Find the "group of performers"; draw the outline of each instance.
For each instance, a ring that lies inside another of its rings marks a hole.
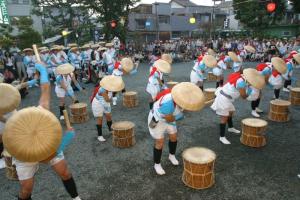
[[[48,148],[41,150],[34,145],[24,151],[24,145],[17,145],[15,137],[24,137],[24,134],[18,134],[18,123],[11,123],[17,120],[21,120],[23,113],[30,113],[49,117],[49,121],[53,120],[54,126],[59,126],[49,111],[50,101],[50,78],[55,78],[55,91],[59,100],[60,120],[68,120],[64,118],[65,102],[65,96],[71,97],[73,103],[79,102],[74,94],[72,83],[79,91],[84,90],[76,76],[76,69],[81,68],[80,62],[84,65],[96,65],[103,61],[107,66],[107,73],[96,86],[90,99],[93,115],[96,120],[97,138],[98,142],[105,142],[102,129],[104,114],[109,132],[112,132],[112,120],[111,103],[116,104],[118,93],[126,91],[122,76],[127,74],[131,75],[137,73],[137,67],[131,58],[119,57],[117,58],[111,44],[106,44],[106,48],[95,45],[81,47],[83,51],[79,55],[77,47],[72,46],[67,54],[61,51],[62,47],[56,45],[50,49],[51,54],[46,48],[39,48],[40,55],[35,51],[36,57],[34,62],[33,49],[25,49],[28,75],[32,79],[15,87],[6,84],[0,83],[0,132],[3,137],[4,146],[13,158],[21,187],[18,199],[23,200],[31,199],[34,181],[34,177],[40,162],[46,162],[50,164],[56,173],[60,176],[67,191],[73,199],[80,200],[75,182],[64,158],[63,151],[76,132],[70,126],[62,137],[56,136],[48,140],[41,140],[36,141]],[[183,82],[171,87],[165,83],[164,76],[172,71],[172,60],[170,55],[166,54],[157,57],[150,69],[146,91],[150,95],[149,102],[148,127],[150,135],[155,140],[153,150],[154,169],[159,176],[166,173],[161,164],[161,158],[163,149],[165,133],[168,133],[169,161],[176,166],[180,164],[176,156],[177,140],[177,128],[176,121],[183,119],[183,111],[200,111],[205,105],[204,89],[206,74],[210,69],[217,78],[216,89],[216,97],[211,107],[220,117],[220,142],[224,144],[231,144],[225,136],[227,123],[229,132],[240,134],[239,130],[235,129],[233,125],[233,115],[235,111],[234,101],[240,97],[251,101],[252,115],[258,117],[260,112],[259,105],[263,87],[268,84],[274,89],[275,99],[279,98],[281,88],[287,91],[291,86],[294,65],[300,64],[300,53],[292,52],[284,59],[277,57],[272,58],[271,62],[261,63],[255,68],[243,69],[243,56],[256,50],[252,46],[245,46],[245,51],[241,54],[229,51],[228,55],[218,54],[209,49],[197,58],[190,74],[190,82]],[[41,95],[38,108],[16,111],[21,101],[17,89],[36,86],[41,87]],[[37,128],[32,126],[24,127],[24,132],[30,136],[32,132],[36,133]],[[233,72],[224,81],[224,71],[231,68]],[[32,153],[26,156],[22,154],[23,151]],[[58,127],[55,131],[60,132]]]

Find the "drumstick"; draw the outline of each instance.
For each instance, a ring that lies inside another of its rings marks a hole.
[[[66,126],[68,130],[71,129],[71,124],[70,123],[68,114],[66,110],[63,110],[64,117]]]
[[[207,106],[214,102],[215,99],[211,99],[213,100],[206,101],[205,104]]]
[[[32,45],[36,59],[38,62],[42,62],[41,61],[37,47],[35,44]]]

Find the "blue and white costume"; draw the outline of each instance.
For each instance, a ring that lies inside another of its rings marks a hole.
[[[230,80],[230,76],[228,82],[222,87],[218,88],[216,92],[216,97],[211,107],[216,113],[217,115],[224,116],[229,116],[229,113],[235,111],[235,106],[234,108],[233,102],[240,97],[240,94],[239,89],[243,89],[244,87],[246,90],[247,85],[244,79],[240,76],[236,76],[236,77]],[[249,89],[249,93],[251,92]]]
[[[223,75],[223,71],[227,69],[227,66],[224,60],[227,58],[225,57],[222,58],[222,57],[218,60],[217,67],[214,67],[212,71],[215,76],[219,76],[218,77]]]
[[[233,64],[232,67],[233,71],[236,72],[240,71],[242,66],[242,58],[238,55],[237,55],[239,60],[241,61],[239,62],[235,62],[231,61],[233,60],[228,56],[227,55],[224,61],[225,63],[232,62],[233,62]]]
[[[203,61],[199,61],[201,62],[196,62],[191,72],[190,77],[190,82],[196,84],[199,82],[203,82],[205,77],[204,78],[204,73],[206,69],[206,67]]]
[[[56,76],[56,83],[55,90],[57,97],[62,98],[63,98],[66,96],[66,92],[69,97],[74,97],[74,93],[73,89],[71,85],[72,80],[71,75],[63,76],[65,75],[60,75]],[[67,89],[67,91],[60,85],[63,83],[64,83]]]
[[[35,62],[36,64],[35,56],[26,56],[23,58],[23,62],[26,68],[26,72],[27,72],[29,78],[33,78],[35,71]]]
[[[104,65],[105,63],[108,67],[108,73],[111,74],[112,74],[114,67],[114,61],[112,56],[110,52],[108,52],[108,50],[104,52],[103,55],[103,59]]]
[[[153,110],[150,111],[148,117],[148,123],[149,125],[151,121],[153,117],[154,117],[156,121],[158,121],[157,125],[153,128],[149,127],[149,131],[151,135],[154,139],[160,139],[164,138],[165,131],[169,134],[176,134],[177,132],[176,122],[175,121],[170,123],[166,121],[164,117],[168,115],[174,115],[175,119],[180,119],[184,116],[183,115],[178,106],[175,104],[173,99],[171,93],[170,93],[163,96],[158,100],[154,103]]]
[[[146,88],[146,92],[150,94],[154,101],[157,95],[161,90],[161,88],[159,80],[162,80],[163,78],[163,73],[159,72],[156,68],[153,68],[151,73],[148,79],[148,83]]]
[[[74,69],[80,69],[80,64],[81,60],[79,55],[77,53],[71,52],[70,51],[68,58],[69,56],[69,60],[71,64],[76,68]]]
[[[110,102],[107,102],[102,95],[103,94],[106,92],[107,92],[103,87],[100,87],[97,93],[92,102],[92,110],[94,117],[103,117],[103,114],[106,114],[111,113],[111,107]],[[112,92],[108,92],[108,94],[111,99]]]

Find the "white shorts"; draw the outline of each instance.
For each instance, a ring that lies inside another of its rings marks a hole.
[[[33,78],[35,72],[35,68],[33,67],[28,67],[26,71],[28,75],[28,77]]]
[[[152,129],[148,126],[149,131],[151,136],[155,139],[160,139],[164,138],[164,135],[166,131],[169,135],[174,134],[178,133],[177,132],[177,128],[176,125],[171,125],[165,122],[161,121],[159,121],[154,129]],[[150,111],[148,117],[148,125],[151,122],[153,115],[152,111]]]
[[[66,91],[64,89],[57,86],[55,88],[55,92],[58,98],[64,98],[66,95]]]
[[[160,88],[158,84],[157,85],[155,84],[156,85],[149,83],[147,85],[146,92],[150,94],[153,100],[157,99],[156,98],[156,97],[160,91]]]
[[[219,93],[216,97],[213,104],[212,104],[211,108],[215,111],[217,115],[224,116],[229,116],[230,112],[234,112],[235,110],[235,108],[232,101],[223,95]]]
[[[203,79],[199,77],[199,76],[195,71],[191,71],[190,78],[190,82],[196,84],[199,82],[203,82]]]
[[[104,103],[107,105],[103,105],[100,101],[95,98],[94,99],[92,103],[92,110],[94,117],[103,117],[104,112],[106,114],[111,113],[111,108],[110,103]]]
[[[33,178],[36,172],[38,171],[39,167],[39,162],[25,162],[19,161],[15,159],[13,160],[16,166],[16,170],[18,175],[18,179],[22,181],[23,180],[25,180]],[[63,160],[64,160],[64,156],[62,152],[60,155],[58,155],[48,162],[52,166],[58,163]]]

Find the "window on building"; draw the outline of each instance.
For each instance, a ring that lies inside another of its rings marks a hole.
[[[29,0],[23,0],[23,4],[29,4],[30,3]]]
[[[145,29],[146,27],[146,19],[138,19],[134,20],[136,21],[136,29]]]
[[[7,3],[10,4],[19,4],[19,0],[7,0]]]
[[[164,24],[170,24],[170,16],[164,15],[159,15],[159,23]]]

